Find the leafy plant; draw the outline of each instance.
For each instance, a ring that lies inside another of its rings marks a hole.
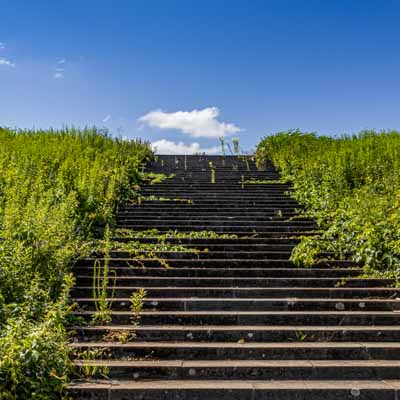
[[[116,283],[116,274],[114,270],[110,270],[110,252],[111,248],[109,227],[107,226],[105,231],[104,250],[104,261],[103,265],[99,260],[95,260],[93,268],[93,297],[96,310],[93,316],[93,323],[98,323],[102,324],[111,322],[111,311]],[[111,294],[109,294],[109,288],[111,282],[112,284]],[[113,276],[113,281],[110,275],[111,273]]]
[[[215,168],[212,162],[210,160],[209,165],[211,173],[211,183],[214,184],[215,184],[216,180],[215,172]]]
[[[250,179],[244,180],[244,183],[247,184],[272,184],[287,183],[280,180],[264,180],[252,178]]]
[[[266,137],[262,140],[257,149],[257,164],[263,165],[267,157],[271,159],[279,170],[284,181],[293,183],[293,197],[306,207],[305,216],[316,219],[322,231],[311,237],[304,238],[292,254],[292,260],[300,265],[312,265],[321,258],[321,254],[331,253],[335,257],[341,259],[349,258],[363,266],[365,273],[370,276],[390,277],[399,280],[400,274],[400,133],[396,131],[363,131],[356,135],[334,138],[293,130]]]
[[[144,306],[144,302],[145,298],[147,295],[146,291],[142,288],[137,291],[132,293],[130,300],[131,302],[131,309],[132,311],[135,315],[135,319],[136,321],[140,319],[140,315],[142,311]]]
[[[239,138],[236,137],[232,139],[234,153],[235,155],[239,155],[240,153],[239,142]]]
[[[238,238],[238,235],[234,234],[219,234],[213,231],[198,231],[182,232],[174,230],[164,231],[162,232],[157,229],[152,229],[141,231],[135,231],[131,229],[117,228],[114,232],[115,237],[126,238],[154,238],[160,241],[163,241],[167,239],[195,239],[199,238],[201,239],[205,238],[216,239],[223,239]]]
[[[73,281],[69,273],[75,260],[88,250],[88,242],[93,238],[102,238],[106,226],[113,223],[116,208],[119,202],[135,195],[135,186],[141,182],[140,165],[153,155],[147,143],[112,138],[107,132],[94,128],[39,131],[25,131],[0,128],[0,365],[0,398],[5,399],[58,399],[71,370],[65,325],[70,319],[70,307],[67,300]]]
[[[83,372],[83,373],[86,378],[90,378],[99,375],[107,379],[109,372],[109,368],[105,365],[96,364],[96,360],[103,358],[106,353],[106,349],[88,349],[80,352],[77,356],[82,362],[79,365],[79,370]]]
[[[221,151],[222,155],[226,156],[224,155],[226,155],[225,146],[225,142],[224,137],[219,137],[219,139],[221,147]]]
[[[158,201],[165,202],[180,203],[193,204],[193,200],[185,198],[174,198],[155,196],[156,195],[144,196],[138,195],[136,198],[136,202],[139,206],[143,201]]]

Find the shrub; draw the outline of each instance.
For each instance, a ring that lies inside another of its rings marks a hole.
[[[396,131],[363,131],[357,135],[335,138],[318,136],[314,133],[303,133],[296,130],[265,137],[257,147],[257,162],[262,163],[269,157],[280,171],[284,180],[293,183],[294,197],[306,207],[308,216],[316,219],[325,230],[322,234],[303,239],[292,255],[292,259],[299,264],[310,265],[316,261],[322,252],[333,252],[335,257],[343,258],[348,257],[362,264],[369,275],[393,277],[399,279],[400,273],[400,133]]]
[[[139,179],[139,165],[153,154],[148,145],[137,140],[127,141],[113,138],[107,133],[94,128],[39,131],[19,131],[0,128],[0,361],[0,399],[48,399],[60,392],[70,370],[66,345],[67,338],[64,323],[69,311],[66,302],[72,283],[69,273],[73,262],[87,247],[86,242],[92,238],[102,238],[105,225],[113,223],[114,212],[119,201],[132,194],[132,188]]]

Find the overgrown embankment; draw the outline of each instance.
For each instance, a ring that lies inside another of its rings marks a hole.
[[[50,131],[17,131],[0,128],[0,399],[45,399],[58,398],[70,370],[69,352],[66,343],[65,322],[69,315],[68,296],[73,280],[70,269],[75,258],[85,250],[85,241],[95,237],[102,238],[103,227],[112,222],[117,203],[131,194],[133,183],[137,182],[139,165],[152,155],[148,145],[139,141],[124,141],[112,138],[108,134],[95,129]]]
[[[284,180],[293,182],[294,196],[306,209],[307,215],[315,218],[323,229],[323,233],[316,236],[304,238],[292,255],[293,260],[299,264],[310,265],[321,257],[322,252],[331,252],[336,257],[344,258],[349,257],[365,266],[365,272],[369,275],[389,276],[400,280],[400,131],[363,131],[357,135],[334,138],[296,131],[288,131],[265,137],[257,147],[257,160],[260,164],[267,158],[271,159],[280,171]]]

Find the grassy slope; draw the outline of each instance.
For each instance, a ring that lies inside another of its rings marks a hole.
[[[115,208],[119,201],[130,194],[132,185],[138,178],[139,164],[152,155],[148,145],[139,141],[121,141],[95,129],[50,131],[16,131],[0,128],[0,363],[0,398],[5,399],[49,399],[58,397],[70,371],[64,324],[68,315],[68,293],[74,281],[69,272],[74,259],[85,249],[85,241],[95,237],[102,238],[104,226],[112,222]]]
[[[322,235],[304,239],[294,252],[293,259],[299,264],[310,265],[317,259],[320,251],[333,251],[336,257],[349,257],[363,264],[367,275],[386,276],[400,278],[400,133],[395,131],[363,131],[359,135],[337,138],[332,138],[296,131],[289,131],[266,137],[259,143],[257,151],[257,159],[260,164],[266,157],[271,158],[282,174],[284,180],[293,182],[295,198],[307,207],[308,213],[311,217],[316,218],[325,231]]]

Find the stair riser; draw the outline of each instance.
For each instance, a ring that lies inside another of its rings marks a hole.
[[[165,242],[170,243],[192,246],[194,245],[199,246],[203,246],[211,250],[213,245],[218,246],[232,246],[233,249],[237,245],[245,247],[245,246],[249,245],[249,250],[260,245],[265,246],[270,246],[271,250],[278,249],[290,251],[295,245],[299,243],[299,239],[275,238],[217,238],[175,238],[164,238]],[[112,237],[112,241],[128,242],[137,241],[143,243],[154,243],[159,242],[157,238],[148,237],[128,238],[122,238]]]
[[[372,359],[379,360],[385,359],[390,360],[400,360],[400,349],[396,348],[343,348],[307,349],[285,348],[264,348],[232,348],[228,349],[222,347],[218,349],[205,347],[201,348],[189,346],[185,348],[174,347],[166,348],[155,347],[141,348],[111,347],[107,348],[92,346],[86,346],[83,344],[79,347],[79,351],[84,351],[92,349],[98,349],[101,353],[98,359],[125,359],[166,360],[219,360],[223,359],[230,360],[319,360],[323,359],[330,360],[368,360]]]
[[[220,221],[251,222],[262,223],[267,226],[271,224],[277,224],[277,225],[289,223],[288,219],[277,217],[267,217],[263,216],[259,217],[237,216],[238,217],[228,216],[224,217],[219,215],[210,215],[206,216],[190,215],[179,216],[175,215],[158,215],[150,213],[145,215],[137,213],[130,216],[118,216],[117,219],[118,223],[126,223],[132,221],[139,221],[148,220],[152,221],[156,220],[161,221],[193,221],[191,220],[200,221]],[[302,219],[297,221],[293,220],[289,221],[293,225],[303,225],[305,224],[315,226],[314,221]]]
[[[272,380],[270,379],[283,380],[326,380],[337,379],[338,376],[344,376],[348,379],[398,379],[399,368],[371,367],[366,368],[360,367],[355,368],[342,366],[340,367],[298,367],[284,368],[268,367],[237,367],[233,368],[225,367],[217,367],[213,368],[207,367],[202,368],[168,367],[134,367],[130,368],[124,367],[111,367],[107,375],[111,379],[134,379],[134,375],[141,379],[203,379],[244,379],[249,380],[253,379]],[[99,379],[103,376],[98,375]]]
[[[286,206],[281,205],[275,206],[264,206],[262,207],[254,205],[250,205],[245,207],[236,206],[235,204],[226,209],[211,206],[191,204],[179,202],[160,202],[156,204],[153,202],[144,202],[139,205],[137,204],[129,205],[119,208],[118,212],[119,214],[128,213],[134,213],[138,211],[157,212],[157,211],[172,212],[194,212],[217,213],[221,212],[228,213],[226,212],[239,213],[245,215],[249,212],[268,212],[273,213],[282,212],[283,214],[288,213],[294,213],[302,208],[298,205]]]
[[[175,315],[171,313],[166,315],[148,315],[142,314],[140,318],[141,324],[146,325],[250,325],[287,325],[298,326],[311,325],[318,326],[325,325],[329,326],[346,325],[358,326],[365,325],[398,325],[400,322],[400,315],[396,314],[380,316],[378,315],[351,315],[344,313],[341,315],[316,315],[312,314],[304,315],[270,315],[266,316],[254,315],[197,315],[193,314],[185,315]],[[120,315],[112,314],[112,324],[120,324],[124,325],[133,323],[136,319],[133,315]],[[92,316],[84,314],[76,313],[86,319],[90,320]]]
[[[217,234],[234,234],[240,236],[256,236],[262,238],[274,238],[305,236],[315,235],[315,231],[311,231],[307,228],[303,230],[298,227],[294,229],[280,228],[266,228],[257,226],[244,226],[240,227],[234,226],[224,226],[224,227],[208,225],[201,225],[195,224],[187,226],[181,225],[150,224],[139,225],[126,224],[120,225],[117,228],[130,229],[137,231],[156,229],[161,232],[175,231],[182,232],[187,232],[212,231]]]
[[[245,328],[236,330],[214,330],[211,328],[207,330],[185,329],[153,329],[152,330],[131,328],[135,333],[137,340],[147,341],[151,342],[155,341],[172,342],[182,341],[187,342],[237,342],[241,340],[252,343],[263,342],[273,343],[284,342],[292,343],[297,342],[303,337],[305,342],[360,342],[364,341],[375,342],[398,342],[400,339],[400,331],[396,329],[378,331],[370,330],[368,326],[360,330],[332,330],[328,327],[323,327],[319,330],[314,329],[310,330],[305,327],[294,328],[290,330],[284,329],[280,330],[279,326],[271,330],[246,330]],[[77,337],[83,341],[103,340],[108,331],[105,329],[100,329],[93,330],[77,329]]]
[[[290,206],[294,209],[298,208],[298,204],[293,200],[287,199],[284,201],[277,201],[249,199],[232,199],[232,197],[224,199],[203,199],[194,199],[193,198],[193,203],[189,203],[185,200],[192,200],[191,198],[179,196],[176,200],[142,200],[141,205],[143,207],[175,205],[193,206],[208,208],[223,208],[227,209],[232,208],[249,208],[253,207],[258,209],[267,207],[279,209],[284,208],[290,208]]]
[[[122,277],[136,276],[185,277],[221,277],[229,278],[234,277],[241,278],[244,274],[246,277],[271,278],[302,278],[322,277],[331,278],[356,277],[363,271],[358,269],[303,269],[275,269],[271,268],[261,269],[247,269],[201,268],[197,269],[193,268],[171,268],[167,269],[163,268],[152,268],[138,269],[119,267],[121,268],[113,268],[117,276]],[[93,269],[90,267],[80,267],[74,269],[75,273],[80,276],[93,277]]]
[[[175,217],[179,219],[189,218],[190,219],[209,219],[213,218],[226,219],[233,219],[237,220],[246,219],[266,221],[286,221],[291,217],[296,215],[296,213],[285,213],[285,215],[281,217],[277,216],[277,213],[273,212],[257,213],[258,212],[244,214],[240,212],[224,213],[217,213],[219,212],[211,213],[197,212],[193,210],[183,210],[175,212],[168,210],[158,212],[156,211],[142,211],[139,209],[136,211],[119,213],[117,217],[118,220],[127,220],[136,218],[141,219],[145,218],[160,219],[172,219]],[[310,224],[311,220],[300,219],[300,218],[294,221],[305,221]]]
[[[296,193],[291,185],[279,184],[274,183],[270,184],[266,183],[262,184],[258,183],[246,183],[246,180],[253,181],[269,181],[265,178],[244,176],[244,183],[242,183],[242,174],[234,176],[226,177],[217,174],[215,183],[211,183],[211,173],[207,178],[196,180],[196,177],[183,177],[171,180],[165,183],[154,185],[147,185],[145,183],[134,188],[142,193],[175,193],[179,195],[186,193],[191,193],[201,195],[205,193],[220,194],[231,193],[236,196],[269,195],[285,196],[288,194]]]
[[[362,289],[320,289],[310,288],[306,289],[292,288],[268,289],[270,288],[249,288],[245,289],[233,288],[222,289],[216,288],[163,288],[145,288],[149,297],[166,298],[208,297],[229,298],[247,298],[251,297],[264,298],[280,298],[285,297],[308,298],[324,298],[363,299],[371,297],[385,298],[394,295],[398,296],[400,292],[396,290],[390,290],[382,289],[378,290]],[[134,286],[127,288],[115,288],[114,293],[115,298],[122,297],[130,297],[132,293],[144,286]],[[72,291],[72,297],[90,297],[94,291],[90,288],[75,287]],[[110,296],[113,290],[109,289],[107,294]]]
[[[174,259],[166,259],[170,267],[178,268],[182,267],[205,268],[258,268],[293,268],[295,267],[293,263],[287,260],[259,260],[235,259],[231,260],[223,259],[184,260]],[[356,264],[348,261],[335,261],[334,260],[327,262],[322,262],[316,265],[317,268],[342,267],[347,268],[356,266],[354,265]],[[108,262],[110,267],[128,267],[135,266],[135,260],[120,260],[112,259]],[[136,261],[136,266],[153,267],[160,267],[160,262],[155,259],[148,259]],[[85,259],[77,261],[76,265],[93,267],[95,259]],[[98,261],[100,265],[103,265],[104,261],[100,259]]]
[[[354,400],[355,398],[349,389],[314,389],[310,387],[309,389],[285,389],[285,387],[265,390],[249,388],[247,389],[220,389],[216,388],[212,389],[163,389],[157,390],[150,387],[145,389],[119,389],[110,385],[110,388],[82,389],[70,390],[68,392],[74,399],[81,400],[206,400],[281,400],[285,399],[296,400]],[[363,389],[360,396],[356,399],[363,400],[398,400],[400,390],[397,394],[395,389]]]
[[[247,252],[257,252],[261,251],[268,252],[278,252],[291,253],[295,245],[265,244],[228,244],[230,243],[224,244],[212,243],[212,240],[204,240],[204,242],[210,242],[205,244],[198,240],[193,240],[192,242],[185,240],[162,239],[161,241],[167,243],[174,243],[189,248],[195,248],[201,251],[205,250],[209,252],[240,252],[240,254]],[[131,242],[148,243],[150,242],[155,243],[158,241],[154,240],[148,240],[139,238],[137,240],[132,238]],[[111,254],[116,254],[116,252],[112,250]],[[126,251],[125,254],[129,254]],[[237,241],[240,243],[240,240]]]
[[[160,300],[155,301],[149,300],[144,302],[144,311],[243,311],[274,311],[278,309],[283,312],[288,311],[367,311],[391,311],[399,307],[397,303],[393,304],[389,302],[371,302],[357,301],[352,302],[338,301],[332,302],[317,300],[319,301],[303,301],[299,300],[287,301],[209,301],[200,301],[192,300],[188,301],[170,300],[166,301]],[[131,303],[128,298],[122,300],[118,299],[114,299],[112,303],[112,310],[126,311],[130,311]],[[80,300],[76,302],[82,310],[95,310],[95,302],[88,300]]]
[[[145,197],[142,201],[154,201],[150,199],[146,199],[146,196],[152,196],[170,198],[174,199],[177,198],[188,198],[199,201],[205,200],[210,201],[222,201],[226,200],[233,201],[257,201],[280,202],[287,203],[285,202],[295,203],[295,200],[291,199],[287,194],[277,194],[255,193],[238,194],[237,192],[208,192],[204,191],[203,193],[187,192],[156,191],[141,191],[141,195]]]
[[[228,285],[234,287],[254,287],[258,288],[263,287],[267,288],[272,287],[302,287],[306,288],[321,287],[326,287],[328,288],[335,287],[340,283],[340,279],[334,278],[331,279],[327,278],[322,279],[314,278],[299,278],[295,279],[277,278],[218,278],[168,278],[156,277],[152,279],[148,277],[118,277],[114,278],[110,278],[113,286],[120,287],[137,285],[143,287],[160,287],[165,286],[169,287],[173,286],[178,287],[200,287],[204,286],[211,287],[220,287],[224,285]],[[391,282],[382,281],[371,279],[370,280],[356,279],[350,278],[353,280],[347,280],[345,286],[349,288],[386,287]],[[77,276],[77,285],[86,286],[93,284],[93,279],[90,275],[89,277]]]
[[[244,230],[251,228],[263,229],[261,231],[266,232],[270,231],[272,232],[276,231],[309,230],[318,228],[315,224],[302,221],[292,221],[288,222],[284,221],[240,221],[232,219],[233,220],[218,220],[217,218],[214,220],[210,220],[186,219],[180,220],[178,219],[170,221],[171,225],[176,226],[182,226],[184,227],[193,225],[212,226],[217,228],[230,227],[239,227]],[[168,220],[160,218],[158,219],[124,219],[118,224],[119,228],[121,225],[126,226],[145,225],[150,226],[159,224],[168,227]],[[204,229],[208,231],[208,228]]]
[[[176,259],[182,260],[203,259],[225,259],[230,260],[245,259],[258,260],[256,259],[265,260],[289,260],[291,253],[289,252],[250,252],[215,252],[209,251],[205,252],[197,251],[193,248],[194,251],[180,252],[154,252],[158,257],[167,258],[171,260]],[[116,261],[119,259],[131,259],[144,258],[142,257],[149,253],[138,251],[136,255],[132,257],[132,255],[127,252],[123,253],[124,252],[119,253],[113,252],[110,255],[112,259]]]

